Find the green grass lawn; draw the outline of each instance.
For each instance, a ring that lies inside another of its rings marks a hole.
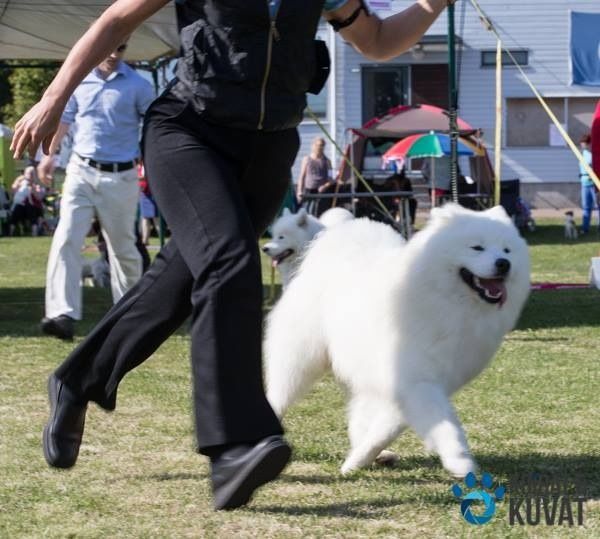
[[[437,458],[426,453],[420,441],[410,431],[401,436],[391,448],[401,457],[395,468],[371,468],[343,478],[338,471],[348,447],[343,393],[331,378],[326,378],[286,416],[285,425],[294,450],[293,461],[279,480],[260,490],[249,507],[229,513],[212,511],[206,458],[195,454],[190,399],[189,341],[184,327],[170,339],[145,363],[122,381],[116,413],[108,414],[91,405],[84,439],[77,467],[67,471],[49,469],[41,452],[41,432],[47,416],[46,378],[74,345],[39,335],[38,322],[43,313],[44,268],[50,238],[0,238],[0,538],[31,537],[165,537],[333,537],[600,537],[600,431],[598,355],[600,316],[600,292],[590,289],[533,292],[516,330],[510,333],[490,368],[456,396],[455,403],[480,466],[502,483],[517,473],[569,474],[584,477],[593,497],[583,505],[585,526],[509,526],[507,502],[499,502],[495,518],[485,526],[467,525],[449,488],[455,483],[442,469]],[[533,281],[588,282],[589,259],[600,251],[600,238],[594,235],[568,244],[562,238],[562,225],[547,220],[528,236],[532,255]],[[111,304],[108,291],[85,288],[85,322],[78,325],[78,335],[84,335]],[[265,283],[270,280],[270,268],[264,264]]]

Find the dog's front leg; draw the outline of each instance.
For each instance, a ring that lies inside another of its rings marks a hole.
[[[471,455],[464,432],[453,407],[443,388],[436,384],[420,382],[407,387],[405,392],[402,396],[402,409],[407,422],[423,440],[427,449],[436,452],[440,457],[444,467],[452,476],[463,477],[469,472],[476,470],[476,465]]]

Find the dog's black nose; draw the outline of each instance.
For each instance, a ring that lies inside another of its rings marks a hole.
[[[504,258],[500,258],[495,261],[495,264],[498,275],[505,275],[509,272],[510,268],[510,261]]]
[[[269,251],[269,247],[265,246],[264,247],[263,245],[262,250],[264,253],[268,253]]]

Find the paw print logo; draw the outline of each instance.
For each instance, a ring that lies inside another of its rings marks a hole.
[[[461,513],[464,519],[469,523],[475,525],[481,525],[485,524],[491,520],[495,513],[496,507],[496,501],[501,501],[505,495],[505,487],[500,485],[496,487],[492,494],[490,494],[494,482],[491,473],[483,472],[480,483],[471,471],[467,475],[464,480],[466,487],[471,490],[465,493],[459,484],[454,484],[451,489],[456,498],[461,499]],[[476,514],[472,511],[474,502],[482,502],[485,506],[482,514]],[[475,488],[479,486],[483,488]]]

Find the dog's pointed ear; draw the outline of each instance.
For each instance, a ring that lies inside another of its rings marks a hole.
[[[296,215],[296,221],[297,225],[302,227],[307,225],[308,220],[308,216],[306,210],[303,208],[301,208]]]
[[[511,217],[507,213],[503,206],[497,205],[485,211],[488,216],[494,220],[508,224],[513,224]]]
[[[289,208],[284,206],[282,214],[283,216],[287,216],[291,214],[291,212]]]

